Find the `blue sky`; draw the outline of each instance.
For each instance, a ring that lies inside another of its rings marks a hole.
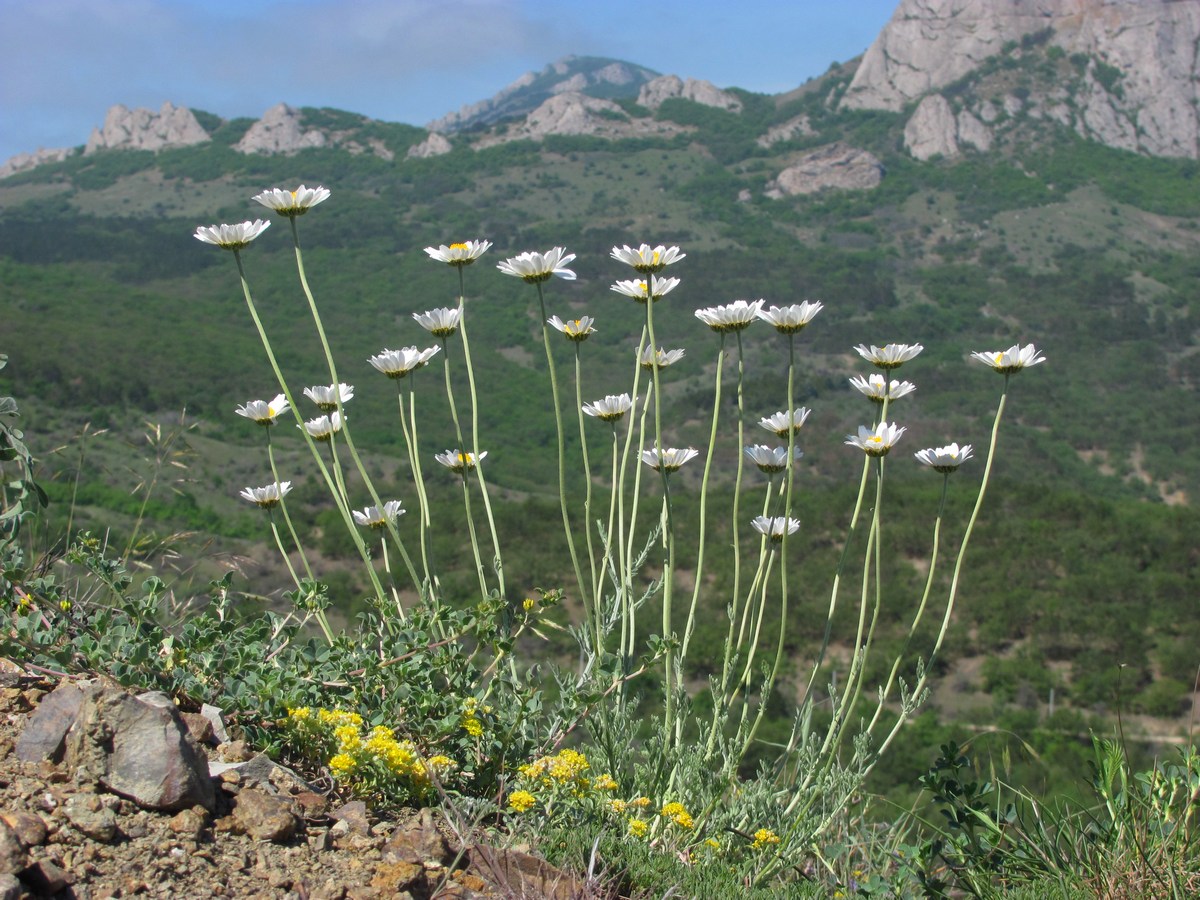
[[[660,71],[765,93],[783,92],[864,51],[891,16],[899,0],[664,0],[454,0],[95,0],[0,0],[0,161],[21,151],[82,144],[113,103],[157,108],[166,100],[230,117],[257,116],[280,100],[296,106],[335,106],[377,118],[419,124],[489,96],[525,72],[572,53],[622,58]]]

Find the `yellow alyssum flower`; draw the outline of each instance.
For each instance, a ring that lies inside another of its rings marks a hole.
[[[648,834],[649,827],[647,823],[639,819],[631,818],[628,821],[629,834],[639,838],[644,837]]]
[[[615,790],[619,787],[617,783],[610,774],[605,773],[592,781],[592,788],[595,790],[606,791]]]
[[[359,729],[363,724],[363,718],[357,713],[338,710],[329,710],[322,708],[318,710],[318,718],[321,723],[335,727],[347,725],[351,725]]]
[[[660,811],[660,815],[671,820],[681,827],[687,829],[694,827],[694,821],[691,815],[681,803],[677,802],[671,802],[664,805]]]
[[[524,812],[533,807],[536,803],[536,799],[532,793],[524,790],[519,790],[510,794],[508,800],[509,807],[518,812]]]
[[[357,766],[357,762],[350,754],[340,753],[329,759],[329,767],[334,776],[343,778],[353,773]]]
[[[770,829],[760,828],[755,832],[753,838],[752,849],[759,850],[771,845],[775,845],[779,844],[781,840],[779,836]]]
[[[609,809],[613,812],[620,814],[624,813],[628,805],[625,800],[617,799],[613,799],[609,801]]]

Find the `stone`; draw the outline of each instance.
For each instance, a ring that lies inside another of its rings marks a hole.
[[[49,860],[39,860],[28,867],[22,874],[22,879],[37,891],[39,895],[44,896],[57,894],[70,886],[73,882],[73,877],[67,872]]]
[[[87,837],[102,843],[110,843],[118,837],[119,833],[116,817],[113,810],[104,806],[96,795],[79,793],[69,797],[63,805],[63,813],[74,828]]]
[[[94,129],[84,149],[84,155],[89,155],[101,150],[127,149],[157,151],[168,148],[190,146],[211,140],[191,110],[185,107],[177,107],[165,101],[157,113],[145,108],[129,109],[119,103],[108,109],[103,127]]]
[[[0,179],[33,169],[40,165],[62,161],[74,155],[78,152],[77,148],[39,148],[35,151],[19,153],[11,157],[0,166]]]
[[[197,805],[212,809],[216,799],[205,758],[186,730],[173,704],[167,707],[151,706],[117,688],[96,685],[86,689],[75,724],[68,735],[65,761],[81,784],[95,783],[132,800],[143,808],[172,811]]]
[[[370,883],[372,887],[389,892],[389,895],[415,887],[423,881],[425,869],[421,865],[408,862],[385,862],[378,865]]]
[[[957,121],[948,101],[941,94],[931,94],[923,99],[905,125],[904,134],[904,146],[916,160],[926,161],[936,156],[951,158],[959,155]]]
[[[0,874],[15,874],[25,869],[28,864],[27,848],[23,845],[14,829],[4,822],[0,820]]]
[[[757,146],[767,148],[777,143],[794,139],[798,137],[812,136],[816,133],[811,124],[808,115],[798,115],[781,124],[772,126],[762,135],[756,139]]]
[[[40,845],[46,841],[48,833],[46,823],[38,814],[20,811],[6,811],[0,814],[0,821],[12,829],[23,847],[28,848]]]
[[[587,135],[613,139],[656,135],[668,136],[692,130],[669,122],[661,122],[648,118],[631,118],[620,106],[609,100],[595,98],[582,94],[568,92],[551,97],[527,116],[524,122],[509,128],[504,132],[486,136],[473,144],[477,149],[517,140],[539,140],[550,135]]]
[[[964,109],[956,117],[957,137],[960,144],[966,144],[981,152],[987,152],[991,147],[993,138],[991,130],[979,119]]]
[[[4,873],[0,875],[0,900],[19,900],[27,894],[24,886],[16,876],[12,874]]]
[[[370,833],[370,825],[367,815],[367,807],[363,801],[351,801],[344,804],[329,815],[338,822],[345,822],[349,830],[359,834],[366,835]]]
[[[222,709],[206,703],[201,706],[200,714],[209,720],[217,743],[222,744],[229,742],[229,736],[225,727]]]
[[[516,850],[477,846],[470,849],[468,872],[482,877],[491,883],[503,885],[515,896],[539,897],[545,900],[568,900],[587,895],[585,885],[576,878],[541,858]]]
[[[266,111],[261,119],[252,125],[234,147],[236,151],[246,154],[291,154],[303,149],[325,147],[329,141],[324,133],[316,129],[305,130],[302,126],[302,113],[284,103],[279,103]]]
[[[448,843],[438,828],[431,809],[426,808],[421,810],[417,816],[396,828],[383,847],[382,851],[384,862],[407,862],[421,865],[431,861],[443,865],[448,864],[454,855]]]
[[[245,789],[238,794],[233,809],[233,819],[238,829],[257,841],[282,842],[289,840],[300,830],[303,824],[295,812],[294,803],[288,798],[267,794],[257,789]]]
[[[892,18],[866,52],[840,103],[843,108],[897,110],[958,80],[1027,35],[1050,29],[1049,43],[1071,56],[1078,54],[1089,59],[1088,76],[1094,76],[1098,60],[1122,73],[1112,92],[1097,82],[1075,98],[1080,134],[1105,144],[1156,156],[1196,158],[1200,155],[1200,111],[1197,107],[1195,85],[1200,76],[1200,55],[1193,50],[1200,41],[1200,3],[1171,0],[902,0]],[[1060,119],[1063,111],[1057,109],[1049,118]]]
[[[881,162],[869,152],[838,142],[814,149],[804,154],[796,162],[782,170],[767,187],[766,195],[773,198],[814,193],[827,189],[852,190],[866,190],[876,187],[881,181],[885,171]]]
[[[742,101],[733,94],[718,88],[710,82],[691,78],[682,79],[675,75],[663,75],[644,84],[639,92],[637,101],[639,105],[655,110],[667,99],[680,98],[693,101],[700,104],[739,113],[743,107]]]
[[[24,762],[37,762],[48,760],[56,762],[62,759],[67,733],[75,721],[83,699],[83,690],[74,683],[64,682],[45,697],[28,720],[16,744],[16,756]]]
[[[451,143],[444,135],[432,131],[425,140],[410,147],[406,153],[406,159],[419,159],[435,157],[449,153],[453,148]]]
[[[199,744],[216,744],[212,723],[208,718],[198,713],[191,713],[185,712],[181,714],[181,718],[189,734]]]
[[[167,822],[167,826],[172,832],[187,840],[195,841],[199,840],[208,821],[208,812],[202,807],[194,807],[179,812]]]

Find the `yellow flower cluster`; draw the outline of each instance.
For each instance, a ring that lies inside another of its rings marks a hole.
[[[629,833],[635,837],[641,838],[647,836],[649,829],[648,824],[642,820],[631,817],[628,821]]]
[[[669,802],[664,805],[660,811],[660,815],[671,820],[680,827],[686,829],[690,829],[694,827],[694,821],[691,815],[681,803],[677,802]]]
[[[531,808],[536,804],[536,800],[533,794],[524,790],[517,790],[510,794],[508,800],[509,806],[518,813],[524,812]]]
[[[480,738],[484,732],[483,723],[479,717],[480,713],[489,714],[493,711],[490,706],[481,706],[476,698],[467,698],[464,702],[461,723],[462,728],[473,738]]]
[[[752,849],[758,850],[763,849],[770,845],[778,845],[781,841],[780,837],[770,829],[760,828],[755,833],[753,837]]]

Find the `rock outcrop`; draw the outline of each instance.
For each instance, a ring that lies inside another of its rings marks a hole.
[[[41,148],[31,153],[20,153],[10,158],[0,166],[0,179],[6,178],[17,173],[29,170],[43,164],[63,161],[77,152],[76,148],[60,148],[50,149]]]
[[[176,147],[182,147],[206,142],[211,139],[190,109],[164,102],[158,112],[143,108],[130,109],[118,103],[107,111],[103,127],[92,131],[84,150],[86,156],[99,150],[126,149],[155,151]]]
[[[443,135],[432,131],[425,140],[409,148],[406,154],[406,158],[428,158],[442,155],[451,151],[452,146],[449,140]]]
[[[777,143],[801,137],[806,137],[815,134],[807,115],[799,115],[783,123],[771,127],[762,135],[756,139],[757,146],[768,148]]]
[[[1086,64],[1082,88],[1069,98],[1032,98],[1042,117],[1068,124],[1082,135],[1109,145],[1157,156],[1196,158],[1200,153],[1200,56],[1195,49],[1200,39],[1200,4],[1192,0],[903,0],[890,21],[866,53],[840,104],[845,108],[900,111],[913,102],[967,76],[992,57],[1009,50],[1024,39],[1040,38]],[[976,147],[988,142],[969,122],[966,129]],[[956,122],[959,140],[963,137],[962,122]]]
[[[253,124],[234,146],[235,150],[245,154],[290,154],[303,149],[325,147],[329,139],[322,131],[315,129],[305,130],[302,125],[302,113],[284,103],[279,103],[266,111],[261,119]]]
[[[741,100],[731,93],[718,88],[710,82],[691,78],[684,80],[675,75],[665,75],[647,82],[640,90],[637,99],[638,104],[652,110],[658,108],[666,99],[679,98],[693,101],[700,104],[733,112],[740,112],[743,106]]]
[[[477,126],[493,124],[501,120],[529,114],[552,96],[570,93],[579,93],[601,99],[636,97],[640,87],[658,74],[654,71],[620,61],[591,57],[567,56],[536,72],[527,72],[489,99],[463,106],[460,110],[428,123],[427,128],[432,132],[450,133]]]
[[[550,98],[526,117],[525,121],[500,133],[484,137],[473,145],[478,148],[521,139],[539,140],[549,135],[585,135],[613,139],[652,136],[671,136],[691,129],[668,122],[661,122],[648,118],[633,118],[614,102],[576,93],[563,93]]]
[[[878,186],[886,172],[880,160],[870,153],[841,142],[837,142],[808,151],[795,162],[782,170],[774,180],[768,184],[765,195],[772,198],[815,193],[826,189],[849,190],[867,190]]]

